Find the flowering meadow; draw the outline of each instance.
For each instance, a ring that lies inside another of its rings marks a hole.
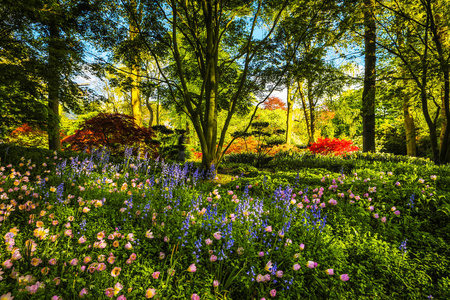
[[[1,147],[0,154],[0,299],[245,299],[450,299],[449,217],[450,207],[444,182],[449,167],[401,165],[377,163],[349,172],[336,172],[321,168],[308,168],[248,177],[238,174],[223,176],[215,170],[201,172],[193,163],[179,164],[145,158],[128,149],[124,159],[113,158],[105,151],[70,156],[62,151],[41,158],[28,158],[26,150],[20,158]]]

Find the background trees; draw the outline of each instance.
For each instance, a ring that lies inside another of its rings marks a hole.
[[[396,151],[410,155],[427,155],[427,146],[434,161],[444,163],[450,161],[449,90],[448,0],[430,0],[403,2],[382,0],[302,1],[281,0],[261,1],[160,1],[152,0],[66,1],[58,0],[25,2],[4,0],[0,6],[0,90],[1,128],[3,137],[25,122],[48,131],[50,149],[59,149],[59,118],[62,110],[73,115],[100,110],[132,114],[139,125],[151,126],[164,123],[187,130],[193,147],[201,148],[204,168],[219,163],[230,144],[237,136],[231,136],[230,132],[247,132],[251,122],[267,113],[257,113],[258,108],[287,109],[276,113],[286,131],[285,142],[304,146],[321,136],[351,138],[366,151]],[[95,98],[74,80],[95,71],[104,82],[100,88],[110,102],[101,107]],[[271,94],[275,90],[287,92],[286,99],[277,104]]]

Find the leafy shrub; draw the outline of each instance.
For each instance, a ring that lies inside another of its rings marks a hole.
[[[312,153],[317,154],[327,154],[342,155],[351,153],[357,151],[359,148],[353,145],[352,141],[343,139],[341,140],[336,138],[332,139],[328,138],[319,138],[318,141],[310,145],[308,148]]]
[[[157,154],[157,147],[153,141],[155,135],[151,129],[137,126],[135,122],[134,117],[117,113],[109,114],[105,113],[101,113],[96,116],[84,122],[81,126],[80,130],[77,130],[75,134],[64,139],[62,142],[71,144],[68,148],[74,151],[84,151],[87,147],[87,151],[94,147],[106,147],[115,155],[124,155],[126,147],[130,147],[139,148],[148,153],[154,158]]]
[[[27,147],[33,147],[46,148],[48,141],[48,133],[39,129],[30,127],[29,125],[25,123],[17,128],[11,132],[7,139],[9,143],[20,146]]]

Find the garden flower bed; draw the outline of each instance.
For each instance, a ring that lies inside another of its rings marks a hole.
[[[448,237],[448,215],[444,208],[449,206],[442,190],[436,188],[437,174],[397,174],[378,165],[376,170],[368,169],[346,174],[311,169],[285,174],[284,178],[266,174],[251,178],[236,176],[227,184],[220,184],[214,170],[204,175],[190,163],[180,165],[130,156],[130,151],[121,163],[111,162],[107,153],[98,151],[86,158],[65,158],[56,153],[38,162],[25,157],[14,163],[7,162],[5,153],[0,163],[0,217],[1,249],[0,294],[6,299],[71,299],[81,297],[92,299],[304,299],[423,299],[429,297],[440,299],[449,295],[448,251],[445,242]]]

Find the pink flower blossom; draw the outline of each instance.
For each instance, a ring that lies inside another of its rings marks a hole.
[[[222,232],[215,232],[213,235],[216,240],[220,240],[222,236],[221,233]]]
[[[317,267],[318,264],[316,263],[318,262],[308,261],[306,265],[308,268],[313,268]]]
[[[217,260],[217,256],[215,255],[211,255],[210,260],[212,262],[218,261]]]
[[[270,292],[271,297],[275,297],[276,295],[276,290],[274,289],[273,288]]]
[[[334,270],[332,269],[328,269],[324,272],[328,275],[334,275]]]
[[[197,269],[196,268],[195,264],[191,264],[188,268],[188,270],[187,268],[188,272],[192,272],[190,273],[196,272]]]
[[[212,244],[212,240],[209,238],[205,240],[206,245],[208,245]]]
[[[332,205],[337,205],[337,201],[335,199],[332,198],[327,202]]]
[[[343,274],[341,275],[340,276],[340,280],[345,282],[346,281],[350,280],[349,279],[349,278],[348,274]]]
[[[200,300],[200,296],[199,296],[195,293],[191,295],[191,300]]]
[[[114,288],[108,288],[105,290],[105,294],[108,298],[112,298],[114,295]]]
[[[157,272],[153,272],[152,276],[154,279],[158,279],[160,274],[160,272],[156,271]]]
[[[88,290],[85,288],[83,288],[79,293],[79,297],[84,297],[84,295],[88,294]]]
[[[259,274],[256,276],[256,280],[259,284],[259,282],[264,282],[265,280],[263,275]]]
[[[213,287],[218,287],[219,285],[219,281],[218,280],[214,280],[213,283]]]

